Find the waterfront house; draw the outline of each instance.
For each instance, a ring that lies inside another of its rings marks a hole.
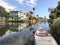
[[[6,12],[5,11],[5,7],[4,9],[1,5],[0,7],[0,21],[5,21]]]
[[[13,21],[14,19],[14,21],[18,20],[19,12],[20,11],[11,11],[9,14],[8,18],[10,18],[8,19]]]

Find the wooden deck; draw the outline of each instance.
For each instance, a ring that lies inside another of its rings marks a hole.
[[[52,36],[43,36],[45,37],[41,36],[35,36],[35,45],[59,45],[57,43]]]

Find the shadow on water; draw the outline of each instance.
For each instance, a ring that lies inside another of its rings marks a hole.
[[[0,28],[0,45],[35,45],[34,40],[34,34],[38,27],[39,28],[41,25],[46,31],[49,30],[49,26],[47,22],[46,24],[42,23],[41,24],[39,23],[35,24],[37,25],[31,25],[28,23],[9,23],[11,22],[7,23],[3,26]]]

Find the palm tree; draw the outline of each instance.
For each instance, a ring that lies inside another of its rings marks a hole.
[[[35,7],[33,7],[33,11],[35,11]]]
[[[28,12],[31,14],[33,14],[33,12],[31,11]]]
[[[33,7],[33,14],[35,10],[35,7]]]
[[[39,17],[39,15],[36,16]]]

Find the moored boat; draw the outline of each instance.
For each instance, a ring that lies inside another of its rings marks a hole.
[[[36,30],[34,37],[35,35],[35,45],[59,45],[57,43],[51,34],[46,31],[41,27],[37,29],[37,32]]]

